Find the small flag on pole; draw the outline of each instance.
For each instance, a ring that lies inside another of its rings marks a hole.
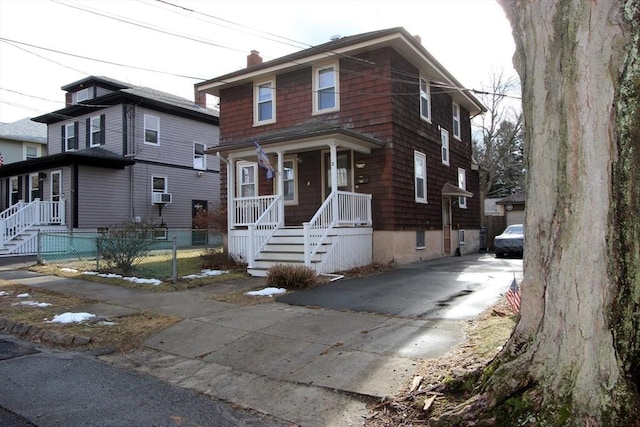
[[[2,153],[0,153],[0,166],[1,168],[4,164],[4,159]]]
[[[258,163],[262,168],[266,169],[266,178],[269,179],[273,178],[275,172],[275,168],[271,164],[268,156],[262,148],[257,142],[258,141],[253,140],[255,145],[258,159]]]
[[[514,314],[519,314],[521,300],[520,291],[514,275],[514,277],[508,291],[505,296],[510,307]]]

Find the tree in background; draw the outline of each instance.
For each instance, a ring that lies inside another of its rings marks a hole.
[[[489,77],[489,88],[485,91],[476,91],[479,97],[487,108],[487,112],[474,122],[481,130],[474,135],[473,142],[473,151],[474,157],[483,172],[481,176],[480,189],[487,197],[505,197],[524,188],[525,167],[523,161],[523,125],[519,102],[510,102],[520,97],[520,89],[519,80],[514,77],[508,77],[501,71],[492,73]]]
[[[525,154],[527,158],[526,240],[520,318],[506,346],[485,372],[482,390],[474,398],[439,419],[452,425],[487,425],[592,426],[632,426],[640,424],[640,153],[640,0],[604,1],[574,0],[500,0],[511,23],[516,44],[514,62],[522,80],[525,123]]]

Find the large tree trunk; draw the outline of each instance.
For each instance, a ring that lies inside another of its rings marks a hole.
[[[494,362],[483,393],[464,407],[442,417],[441,421],[463,424],[463,420],[492,408],[491,416],[498,425],[521,425],[525,419],[543,425],[640,425],[638,390],[640,382],[640,163],[640,0],[500,0],[511,22],[516,43],[515,63],[522,80],[527,164],[526,239],[521,317],[507,346]]]

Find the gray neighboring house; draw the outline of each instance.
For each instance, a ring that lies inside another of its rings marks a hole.
[[[219,113],[207,107],[202,97],[196,102],[153,89],[128,84],[109,78],[91,76],[62,87],[65,92],[66,106],[62,109],[31,119],[37,123],[45,124],[48,155],[4,165],[0,170],[0,198],[4,210],[0,214],[0,255],[35,252],[34,237],[39,229],[47,229],[96,232],[102,228],[125,222],[150,221],[165,230],[192,228],[194,215],[201,210],[207,210],[219,204],[220,183],[219,158],[204,151],[219,144]]]
[[[34,122],[29,118],[25,118],[14,122],[0,124],[0,153],[2,157],[4,165],[43,156],[47,154],[47,126],[43,124]],[[4,209],[4,199],[0,203],[0,208]]]

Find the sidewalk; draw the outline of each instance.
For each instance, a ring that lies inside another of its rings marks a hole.
[[[213,294],[252,289],[264,285],[263,279],[250,279],[206,286],[185,291],[168,293],[133,289],[80,280],[38,275],[12,269],[11,280],[18,283],[98,300],[100,304],[83,308],[97,315],[148,310],[180,316],[183,320],[148,339],[143,349],[127,355],[115,354],[99,357],[110,363],[131,367],[174,384],[305,426],[361,425],[367,402],[395,393],[405,381],[413,377],[418,358],[439,358],[463,338],[463,321],[428,320],[391,317],[375,314],[292,306],[277,302],[245,306],[216,301],[210,298]]]

